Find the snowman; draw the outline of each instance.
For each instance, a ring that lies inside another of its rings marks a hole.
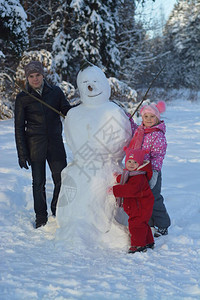
[[[67,245],[71,247],[103,247],[108,246],[109,248],[122,247],[128,244],[128,238],[127,227],[116,221],[115,217],[117,208],[114,196],[107,193],[107,187],[115,184],[115,178],[112,174],[122,172],[122,162],[124,155],[123,147],[129,144],[131,137],[131,128],[129,119],[123,110],[117,105],[109,100],[110,94],[110,85],[103,71],[95,65],[88,64],[86,68],[80,70],[77,77],[77,84],[80,95],[81,104],[69,111],[64,122],[64,130],[67,146],[71,151],[73,158],[62,172],[62,183],[57,206],[57,219],[58,228],[56,231],[56,240],[65,240]]]

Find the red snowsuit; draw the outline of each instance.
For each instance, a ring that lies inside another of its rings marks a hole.
[[[143,165],[141,165],[136,171],[146,171],[146,174],[142,174],[131,176],[130,175],[126,183],[122,185],[120,184],[113,186],[113,193],[115,197],[124,197],[123,207],[125,211],[129,217],[128,224],[129,222],[129,230],[131,237],[131,246],[143,246],[154,243],[154,239],[148,222],[151,217],[154,203],[154,197],[148,182],[152,176],[152,169],[151,165],[149,161],[145,161]],[[117,176],[117,182],[120,183],[121,175]]]

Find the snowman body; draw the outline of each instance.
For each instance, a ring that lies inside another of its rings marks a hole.
[[[94,66],[83,70],[77,80],[82,102],[80,105],[70,110],[67,115],[64,125],[64,129],[67,145],[70,149],[73,155],[73,159],[62,172],[62,183],[57,208],[57,222],[59,227],[56,233],[58,239],[67,239],[71,246],[79,246],[88,245],[88,238],[92,246],[97,244],[112,247],[120,247],[127,245],[128,237],[126,227],[118,223],[115,219],[116,210],[115,197],[107,194],[107,187],[115,184],[115,179],[113,173],[122,171],[122,160],[124,156],[123,147],[129,144],[131,137],[131,127],[128,118],[122,109],[115,104],[109,101],[110,91],[109,84],[103,72],[98,68]]]

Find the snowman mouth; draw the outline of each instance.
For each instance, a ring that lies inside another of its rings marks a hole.
[[[96,97],[100,95],[101,94],[103,93],[101,92],[95,95],[88,95],[88,97]]]

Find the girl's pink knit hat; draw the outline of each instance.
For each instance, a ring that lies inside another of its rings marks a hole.
[[[154,114],[160,121],[160,113],[161,113],[165,112],[166,108],[166,105],[164,101],[159,101],[157,104],[153,103],[152,103],[148,105],[143,106],[140,111],[141,116],[142,116],[146,113],[150,113]]]

